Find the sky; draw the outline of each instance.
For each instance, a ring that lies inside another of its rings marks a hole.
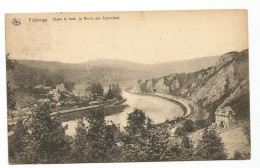
[[[6,14],[6,52],[11,53],[11,57],[17,59],[26,59],[50,61],[57,61],[67,63],[79,63],[97,59],[117,59],[141,63],[150,64],[191,59],[200,57],[204,57],[220,55],[232,51],[241,51],[248,48],[248,23],[246,10],[205,10],[201,11],[163,11],[129,12],[71,13],[20,14]],[[19,19],[21,24],[15,26],[13,23],[14,18]],[[104,17],[110,17],[113,19],[104,19]],[[69,18],[74,18],[77,20],[69,20]]]

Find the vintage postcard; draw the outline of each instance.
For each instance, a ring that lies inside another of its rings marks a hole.
[[[247,10],[198,10],[196,11],[151,11],[127,12],[46,13],[6,14],[6,55],[8,118],[8,151],[10,164],[115,162],[179,161],[202,160],[249,160],[251,155],[250,130],[248,30],[248,21]]]

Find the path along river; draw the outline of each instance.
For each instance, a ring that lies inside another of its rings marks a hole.
[[[155,124],[165,122],[166,118],[167,119],[171,120],[184,115],[184,112],[180,105],[177,104],[168,100],[163,99],[163,98],[146,95],[134,94],[124,91],[123,90],[122,95],[122,96],[128,100],[124,103],[130,105],[123,112],[104,117],[108,121],[112,121],[116,124],[120,125],[121,131],[127,124],[127,114],[133,112],[134,108],[136,108],[143,111],[149,117],[153,120]],[[66,130],[66,134],[72,136],[74,136],[76,132],[75,131],[76,126],[77,128],[78,119],[76,120],[71,120],[63,123],[63,125],[69,124],[68,125],[68,129]],[[84,122],[87,124],[86,120]]]

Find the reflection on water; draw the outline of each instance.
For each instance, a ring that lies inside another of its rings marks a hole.
[[[174,103],[164,99],[156,97],[141,95],[134,94],[127,92],[123,91],[122,96],[128,100],[125,103],[129,105],[129,107],[125,109],[122,113],[114,114],[110,116],[107,116],[104,118],[108,121],[112,121],[116,124],[119,124],[121,129],[127,125],[127,114],[130,113],[136,108],[143,111],[149,117],[157,124],[157,123],[161,123],[165,121],[167,119],[172,120],[170,119],[174,119],[177,117],[183,116],[183,112],[182,108],[178,105]],[[63,125],[69,124],[68,125],[69,129],[67,131],[66,129],[66,134],[71,135],[71,136],[75,135],[75,129],[77,125],[78,120],[72,120],[70,121],[64,122]],[[83,122],[87,123],[86,121]]]

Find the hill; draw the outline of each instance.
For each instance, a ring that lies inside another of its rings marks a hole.
[[[248,50],[245,50],[241,52],[230,52],[222,55],[214,66],[203,69],[195,72],[187,73],[173,73],[169,75],[163,77],[150,79],[151,80],[139,80],[132,91],[138,93],[156,92],[160,92],[164,93],[171,94],[189,99],[196,103],[210,114],[211,114],[211,119],[214,120],[214,113],[216,109],[222,107],[227,106],[231,106],[233,110],[235,110],[237,114],[237,117],[242,119],[249,118],[249,71]]]
[[[18,60],[19,64],[32,68],[43,69],[60,74],[64,74],[66,79],[78,83],[85,83],[98,82],[103,83],[120,82],[141,79],[148,79],[162,76],[166,75],[170,73],[184,73],[193,72],[207,67],[212,66],[216,63],[219,57],[214,56],[212,57],[205,57],[182,61],[168,62],[164,63],[152,64],[144,64],[127,61],[120,60],[102,59],[89,61],[84,63],[72,64],[57,62],[46,61],[28,60]]]

